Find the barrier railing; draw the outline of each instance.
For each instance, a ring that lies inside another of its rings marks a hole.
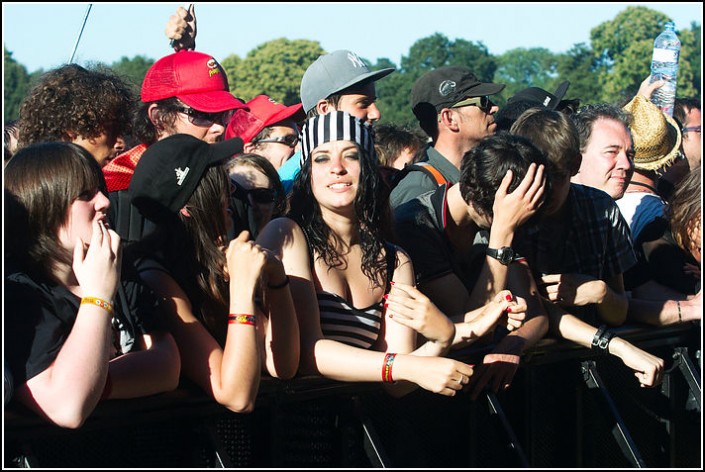
[[[685,324],[662,328],[630,326],[617,329],[621,337],[666,359],[668,370],[661,388],[640,389],[630,370],[613,357],[597,357],[589,350],[564,341],[545,339],[527,353],[510,390],[496,394],[488,392],[473,403],[465,393],[450,399],[419,390],[401,400],[385,396],[378,383],[341,383],[317,377],[298,377],[288,382],[263,377],[255,411],[248,415],[233,414],[184,381],[176,391],[140,399],[103,401],[80,430],[66,430],[50,425],[14,402],[4,410],[4,466],[11,467],[282,467],[701,467],[700,370],[691,357],[700,347],[700,326]],[[460,353],[469,359],[483,354],[480,350]]]

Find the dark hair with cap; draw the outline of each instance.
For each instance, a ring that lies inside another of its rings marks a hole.
[[[472,205],[479,213],[489,216],[493,216],[493,207],[496,193],[508,170],[512,170],[512,179],[507,192],[513,192],[519,185],[525,176],[531,163],[547,165],[546,156],[527,139],[504,132],[499,134],[487,137],[471,150],[465,153],[461,165],[461,175],[459,181],[461,195],[466,203]],[[547,178],[544,196],[550,194],[549,179]]]
[[[323,220],[320,208],[311,188],[311,153],[323,143],[334,141],[352,141],[357,144],[361,154],[360,163],[360,176],[354,205],[363,256],[362,261],[362,272],[381,287],[384,283],[386,272],[386,262],[383,256],[384,241],[391,232],[391,211],[379,170],[371,128],[346,112],[335,111],[325,115],[311,118],[305,122],[302,131],[302,164],[300,172],[295,179],[290,200],[290,210],[287,216],[297,222],[307,236],[309,247],[312,252],[317,252],[329,267],[337,267],[341,265],[338,248],[331,230]]]

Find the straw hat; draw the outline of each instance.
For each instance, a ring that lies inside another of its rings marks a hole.
[[[635,150],[634,164],[637,169],[648,170],[656,170],[667,167],[675,160],[679,153],[681,144],[681,132],[675,120],[670,116],[664,113],[644,96],[636,95],[623,109],[632,115],[630,128]]]

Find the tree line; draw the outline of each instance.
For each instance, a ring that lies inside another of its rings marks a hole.
[[[499,55],[492,55],[481,41],[451,40],[440,32],[417,40],[397,65],[387,58],[364,59],[373,70],[393,66],[397,71],[376,83],[379,107],[383,116],[383,121],[413,126],[417,123],[410,109],[410,90],[415,80],[424,73],[441,66],[462,65],[469,67],[480,80],[506,84],[506,88],[498,98],[500,106],[517,91],[530,86],[540,87],[551,92],[564,80],[571,81],[565,99],[580,99],[581,104],[604,102],[617,103],[635,94],[643,80],[649,73],[654,40],[670,19],[664,14],[643,6],[629,6],[612,20],[601,23],[590,31],[590,44],[578,43],[565,53],[554,53],[545,48],[516,48]],[[325,52],[318,41],[280,38],[259,45],[242,58],[234,54],[218,59],[228,75],[231,93],[246,101],[260,94],[266,94],[287,106],[299,102],[299,85],[306,68],[318,57]],[[677,32],[682,45],[679,63],[677,97],[701,97],[701,24],[692,21],[690,27]],[[4,47],[4,119],[9,120],[17,118],[21,102],[35,79],[45,71],[29,74],[26,68],[12,58],[12,53]],[[88,67],[108,66],[132,83],[138,92],[145,73],[156,60],[139,55],[131,59],[126,57],[112,64],[87,64]]]

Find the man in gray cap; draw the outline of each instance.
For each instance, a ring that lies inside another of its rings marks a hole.
[[[420,165],[409,166],[398,178],[390,197],[391,204],[395,208],[423,193],[434,190],[439,184],[458,182],[463,155],[474,147],[485,137],[495,134],[494,114],[499,109],[488,97],[503,90],[506,85],[481,82],[468,68],[460,66],[444,66],[422,75],[415,83],[412,89],[412,108],[421,128],[432,138],[432,144],[426,148],[424,162]]]
[[[393,72],[395,68],[387,68],[372,72],[365,63],[353,52],[346,50],[339,50],[321,56],[308,67],[301,81],[300,92],[303,108],[308,117],[327,114],[332,111],[345,111],[365,122],[372,124],[380,119],[381,114],[375,103],[376,98],[375,82]],[[299,158],[294,154],[278,171],[286,191],[288,192],[299,169]]]

